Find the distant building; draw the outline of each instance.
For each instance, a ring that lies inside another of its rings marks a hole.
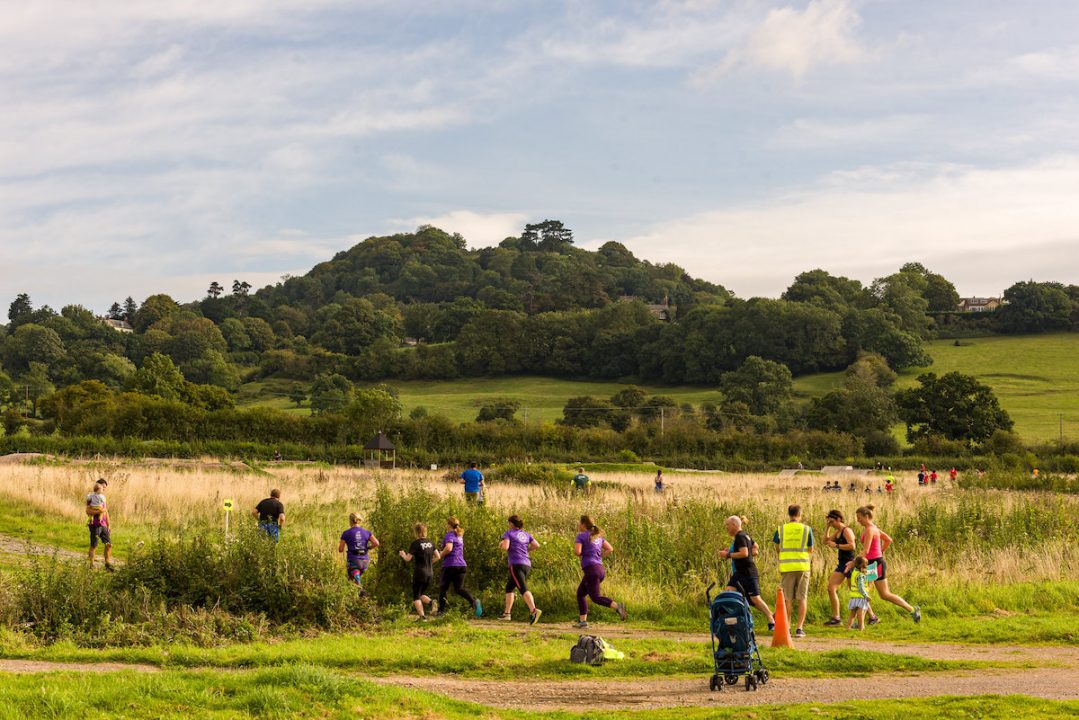
[[[121,320],[117,320],[105,317],[103,317],[98,319],[107,326],[119,332],[126,333],[133,333],[133,328],[127,321]]]
[[[994,311],[1000,307],[1002,303],[1001,298],[991,297],[986,298],[974,297],[969,298],[962,298],[959,303],[958,308],[959,312],[989,312]]]
[[[665,295],[662,303],[655,304],[649,303],[644,303],[648,310],[656,317],[665,322],[669,322],[672,320],[675,307],[670,304],[669,300],[669,296]],[[619,298],[619,302],[627,302],[644,301],[636,296],[628,295],[624,295]]]

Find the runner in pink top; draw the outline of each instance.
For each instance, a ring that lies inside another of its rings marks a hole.
[[[856,516],[858,523],[864,528],[860,539],[863,549],[862,556],[870,563],[877,563],[877,578],[874,583],[880,598],[896,605],[911,613],[913,620],[920,623],[921,615],[920,608],[909,604],[901,597],[889,591],[884,553],[892,542],[891,538],[874,524],[873,517],[875,508],[872,504],[857,509]],[[847,572],[853,567],[853,560],[848,565]]]

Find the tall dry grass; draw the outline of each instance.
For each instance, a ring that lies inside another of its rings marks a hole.
[[[721,524],[724,513],[746,515],[749,530],[763,548],[760,566],[764,584],[777,579],[770,535],[786,518],[788,504],[802,504],[805,520],[815,528],[819,546],[813,560],[815,582],[822,582],[835,565],[835,552],[824,547],[824,515],[833,508],[843,511],[855,531],[854,510],[867,502],[877,506],[877,523],[897,541],[888,555],[890,572],[897,580],[920,585],[998,583],[1060,579],[1079,570],[1079,539],[1074,520],[1079,500],[1025,493],[954,489],[945,481],[933,488],[918,488],[912,476],[900,476],[894,494],[876,494],[877,479],[858,479],[858,492],[847,492],[849,478],[813,475],[782,478],[773,474],[670,473],[665,494],[654,494],[652,473],[593,473],[594,490],[583,497],[564,487],[491,482],[487,492],[488,507],[498,514],[522,513],[536,535],[565,542],[575,534],[576,517],[586,512],[611,529],[611,542],[647,556],[652,541],[671,547],[671,563],[692,563],[695,575],[726,573],[714,554],[729,542]],[[220,523],[224,498],[233,499],[239,523],[274,486],[281,489],[290,532],[308,539],[331,541],[346,527],[348,511],[371,512],[379,483],[398,495],[420,487],[438,497],[460,498],[461,486],[437,472],[306,466],[277,466],[268,471],[229,468],[107,462],[90,465],[0,465],[0,479],[8,502],[36,509],[48,517],[72,521],[73,527],[84,522],[84,497],[99,476],[109,480],[107,495],[113,522],[120,532],[184,526],[197,522]],[[841,492],[823,492],[822,485],[835,478],[845,489]],[[994,522],[1010,522],[1013,534],[994,532]],[[863,492],[868,481],[875,492]],[[693,538],[673,536],[682,531]],[[660,553],[652,562],[665,562]]]

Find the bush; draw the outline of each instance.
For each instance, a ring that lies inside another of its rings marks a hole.
[[[242,527],[227,546],[205,527],[191,527],[179,532],[161,536],[146,549],[138,550],[113,574],[92,571],[83,560],[33,556],[28,568],[7,579],[0,617],[7,626],[22,629],[45,641],[67,640],[93,646],[181,640],[198,644],[213,644],[229,640],[251,640],[270,632],[283,633],[312,629],[339,630],[355,629],[375,621],[373,605],[360,597],[330,553],[287,540],[276,546],[255,528]]]
[[[548,485],[567,488],[572,481],[574,474],[561,467],[551,464],[531,464],[515,463],[500,466],[492,476],[500,480],[529,485]]]

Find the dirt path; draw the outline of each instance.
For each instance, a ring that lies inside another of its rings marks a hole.
[[[471,681],[440,677],[432,678],[393,677],[376,681],[401,687],[424,690],[489,706],[526,710],[651,709],[690,706],[741,706],[745,705],[842,702],[860,699],[893,699],[949,695],[1022,694],[1057,700],[1079,700],[1079,670],[1072,668],[1052,668],[1033,671],[988,671],[902,675],[892,674],[876,679],[844,678],[797,679],[777,678],[756,692],[747,692],[742,685],[731,686],[721,692],[709,692],[707,676],[692,680],[568,681],[509,682],[505,681]]]
[[[900,655],[911,655],[933,660],[1016,662],[1029,661],[1079,667],[1079,647],[1055,646],[970,645],[964,644],[903,642],[831,637],[812,637],[796,641],[796,648],[816,652],[843,649],[855,649]],[[593,626],[589,631],[617,643],[617,639],[652,640],[706,644],[710,641],[708,634],[644,629],[613,624]],[[582,633],[569,623],[545,623],[534,627],[491,621],[482,621],[475,624],[486,628],[538,633],[546,637],[570,635],[575,637]],[[762,636],[758,638],[764,647],[770,644],[770,638]]]
[[[0,535],[0,553],[8,553],[18,555],[50,555],[55,554],[67,558],[85,558],[84,553],[42,544],[35,543],[22,539],[5,535]]]
[[[0,672],[21,673],[34,673],[67,671],[80,672],[107,672],[128,670],[145,673],[160,672],[159,668],[150,665],[140,664],[110,663],[71,663],[25,660],[0,660]]]

